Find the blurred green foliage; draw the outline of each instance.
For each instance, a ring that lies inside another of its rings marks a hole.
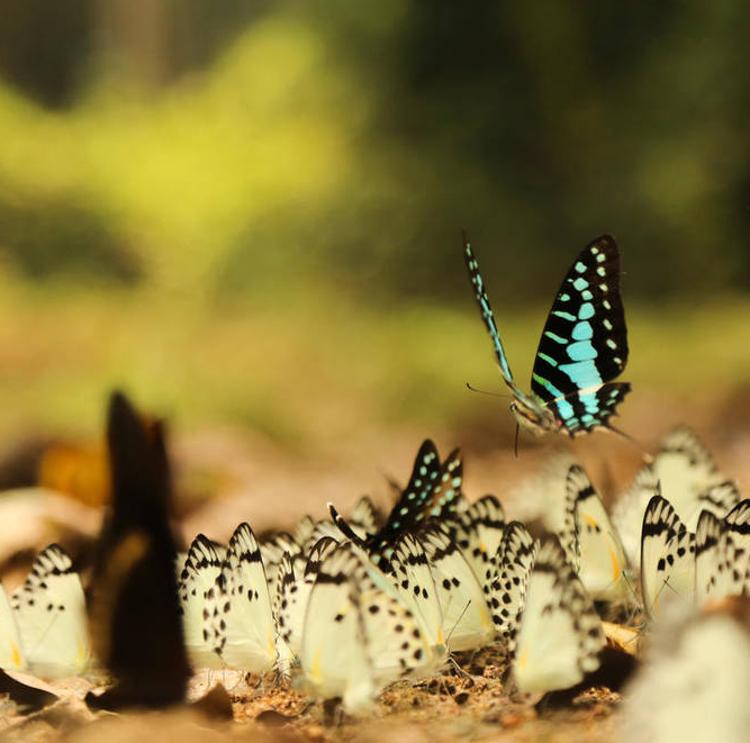
[[[289,442],[351,433],[353,410],[374,426],[400,421],[437,426],[472,415],[511,420],[483,397],[467,395],[464,380],[491,385],[498,381],[463,273],[458,235],[466,228],[475,243],[520,378],[526,378],[544,313],[571,258],[595,234],[613,232],[621,244],[632,351],[627,379],[677,391],[741,381],[750,373],[750,352],[735,342],[750,315],[743,293],[750,287],[750,137],[746,5],[739,0],[633,3],[412,2],[324,3],[175,0],[6,0],[0,18],[0,367],[6,431],[34,411],[42,424],[93,422],[108,386],[123,382],[159,410],[247,422]]]
[[[465,297],[465,284],[457,275],[459,230],[465,227],[473,235],[495,293],[516,304],[549,296],[572,255],[593,235],[611,230],[622,243],[628,295],[657,301],[669,295],[746,288],[750,279],[749,149],[746,128],[750,95],[742,73],[750,60],[744,22],[746,7],[738,1],[645,4],[529,4],[508,2],[320,3],[273,2],[212,4],[147,0],[140,4],[76,0],[66,8],[11,0],[0,24],[0,72],[7,82],[0,91],[0,185],[0,247],[20,271],[35,276],[88,266],[87,272],[213,295],[291,293],[308,280],[343,285],[364,302],[406,297]]]

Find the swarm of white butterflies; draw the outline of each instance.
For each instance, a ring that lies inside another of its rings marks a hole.
[[[631,489],[617,501],[612,518],[584,470],[574,463],[553,487],[565,490],[551,519],[554,530],[538,541],[520,521],[507,521],[500,501],[489,494],[470,504],[462,494],[461,456],[455,451],[441,462],[431,441],[422,444],[410,480],[387,519],[381,522],[369,497],[361,498],[346,521],[331,505],[331,520],[315,521],[306,515],[291,533],[281,533],[260,544],[248,523],[239,524],[226,547],[199,534],[176,565],[185,642],[193,668],[228,668],[260,674],[272,671],[318,699],[340,698],[347,712],[365,711],[385,686],[401,679],[420,679],[443,670],[452,654],[494,644],[507,655],[513,684],[522,692],[545,692],[573,687],[598,668],[606,639],[601,617],[625,606],[635,618],[640,608],[651,625],[669,604],[697,605],[750,591],[750,501],[742,501],[738,488],[718,471],[707,451],[688,430],[680,428],[667,436],[652,462],[639,472]],[[54,544],[39,555],[25,583],[9,599],[2,592],[0,668],[28,670],[46,678],[80,674],[90,661],[83,590],[66,554]]]

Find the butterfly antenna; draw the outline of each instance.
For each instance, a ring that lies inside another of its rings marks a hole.
[[[358,546],[363,548],[366,546],[364,541],[356,534],[347,522],[337,511],[334,505],[330,501],[327,505],[329,512],[334,523],[344,535],[348,539]]]
[[[445,641],[446,647],[450,639],[457,626],[468,609],[472,600],[468,600],[466,604],[447,636]]]
[[[515,435],[514,440],[514,457],[517,459],[519,455],[519,444],[520,424],[516,423]]]
[[[466,386],[470,391],[494,397],[506,399],[511,399],[511,395],[496,392],[492,391],[488,391],[477,388],[473,386],[468,382],[465,382]]]

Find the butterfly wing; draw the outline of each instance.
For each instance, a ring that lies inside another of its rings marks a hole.
[[[359,587],[352,573],[353,565],[350,549],[341,546],[323,556],[306,610],[300,659],[303,672],[303,684],[309,693],[323,699],[342,697],[345,708],[351,713],[369,708],[379,688],[375,680],[371,657],[369,650]]]
[[[604,644],[604,636],[600,620],[591,600],[566,557],[564,550],[556,538],[544,543],[539,549],[529,581],[519,632],[513,667],[515,681],[522,692],[544,692],[569,688],[580,682],[586,673],[596,670],[599,665],[598,655]]]
[[[22,586],[12,594],[11,603],[28,669],[40,677],[59,678],[78,674],[87,667],[90,657],[90,648],[87,625],[85,598],[78,574],[73,569],[70,558],[61,547],[53,543],[37,555],[30,572]]]
[[[655,474],[660,483],[662,496],[668,500],[688,529],[694,527],[700,514],[700,508],[697,503],[699,495],[726,480],[715,465],[711,455],[693,431],[685,427],[678,427],[666,435],[654,459],[653,466]],[[715,513],[721,517],[726,513]]]
[[[443,630],[447,646],[453,651],[469,650],[480,647],[490,642],[494,635],[492,619],[483,590],[473,570],[462,553],[449,529],[442,524],[431,524],[420,532],[419,536],[431,563],[443,615]]]
[[[355,505],[351,513],[349,520],[349,524],[358,532],[360,537],[364,539],[369,535],[377,532],[379,521],[378,512],[369,496],[364,495],[360,498]]]
[[[213,592],[216,581],[220,574],[225,552],[221,546],[213,542],[202,534],[198,534],[190,545],[178,582],[178,590],[183,623],[184,640],[191,663],[194,668],[208,667],[219,668],[223,666],[214,652],[213,632],[208,620],[208,610],[207,603],[209,592]]]
[[[514,382],[513,377],[490,303],[483,279],[479,270],[479,266],[468,239],[464,235],[464,258],[469,278],[480,312],[483,321],[492,341],[497,361],[505,382],[517,397],[521,394]]]
[[[207,608],[212,621],[215,650],[228,667],[256,673],[264,673],[272,668],[276,660],[276,652],[274,638],[274,623],[269,588],[259,547],[250,526],[243,522],[237,527],[230,540],[220,573],[207,603]]]
[[[630,388],[627,383],[610,383],[624,370],[628,356],[627,334],[623,307],[619,290],[619,253],[615,240],[606,234],[590,243],[581,253],[567,274],[554,301],[541,336],[533,368],[531,386],[533,392],[552,409],[561,425],[571,434],[589,431],[596,427],[604,427]]]
[[[434,443],[428,439],[423,442],[416,457],[409,483],[388,516],[384,525],[378,532],[363,540],[347,521],[341,517],[330,503],[329,510],[335,523],[346,538],[365,549],[375,562],[388,571],[387,559],[392,552],[393,546],[402,533],[418,529],[427,519],[456,514],[457,505],[461,498],[462,474],[462,458],[459,450],[455,448],[442,464]]]
[[[463,533],[459,543],[464,555],[469,562],[481,583],[487,578],[487,571],[492,569],[490,564],[496,554],[502,540],[505,526],[505,516],[503,507],[499,500],[493,495],[488,494],[473,502],[460,514],[458,526]]]
[[[689,532],[669,502],[659,495],[654,495],[647,506],[643,522],[641,544],[641,581],[644,606],[648,615],[652,618],[657,618],[664,603],[674,600],[681,600],[688,603],[693,600],[695,579],[695,535]]]
[[[627,576],[627,562],[624,550],[619,537],[600,498],[583,469],[577,465],[572,465],[566,479],[566,491],[568,499],[573,502],[580,557],[578,573],[582,583],[591,597],[596,600],[615,602],[627,602],[632,596],[632,588]]]
[[[308,601],[323,558],[327,554],[336,547],[337,542],[329,537],[322,537],[312,548],[306,561],[295,558],[287,552],[281,562],[277,587],[277,596],[274,612],[277,636],[283,651],[289,650],[289,661],[299,657],[301,650],[304,622]]]
[[[11,670],[23,670],[26,666],[25,660],[15,614],[11,608],[10,602],[4,589],[0,584],[0,668]]]
[[[518,628],[523,610],[529,577],[535,558],[537,546],[532,537],[522,523],[514,521],[507,525],[495,559],[497,570],[485,592],[490,596],[490,604],[492,616],[496,631],[510,654],[514,651]]]
[[[619,533],[630,564],[637,569],[640,565],[641,533],[645,511],[652,497],[660,492],[659,481],[651,465],[647,465],[639,470],[630,488],[617,499],[613,511],[613,521]]]
[[[447,651],[443,627],[443,616],[437,589],[427,553],[422,545],[413,534],[404,534],[396,543],[392,560],[394,569],[392,579],[401,601],[410,610],[426,641],[436,664],[444,660]]]

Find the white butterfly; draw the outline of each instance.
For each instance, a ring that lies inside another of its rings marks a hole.
[[[178,579],[178,591],[182,616],[184,640],[190,661],[194,668],[222,668],[223,664],[214,651],[214,641],[212,629],[208,622],[209,614],[207,599],[209,592],[213,592],[216,581],[221,571],[223,558],[226,552],[224,548],[210,540],[202,534],[198,534],[191,544]]]
[[[667,499],[688,530],[694,533],[701,510],[709,510],[722,518],[741,498],[736,485],[727,479],[717,468],[710,454],[691,430],[681,427],[670,432],[664,439],[654,461],[639,472],[630,490],[617,500],[613,513],[613,520],[618,529],[631,564],[637,567],[640,563],[640,533],[646,507],[659,484],[661,496]]]
[[[494,560],[496,567],[485,592],[490,598],[489,602],[496,633],[502,640],[508,652],[514,652],[517,633],[524,606],[530,573],[536,556],[537,545],[523,524],[514,520],[505,527],[503,538]]]
[[[600,620],[591,600],[568,560],[558,539],[552,538],[539,548],[529,581],[518,637],[513,666],[513,676],[521,692],[545,692],[569,688],[580,682],[586,674],[597,669],[600,663],[598,655],[604,644],[604,636]]]
[[[579,465],[572,465],[566,477],[566,528],[560,539],[569,558],[577,568],[579,576],[589,595],[595,600],[624,603],[633,599],[633,590],[624,549],[616,529],[612,523],[602,501],[585,472]]]
[[[367,709],[381,687],[422,664],[427,648],[417,625],[409,611],[373,581],[362,556],[351,543],[344,543],[324,556],[308,602],[302,642],[301,663],[304,675],[303,683],[310,693],[323,698],[342,697],[344,708],[352,713]]]
[[[274,615],[276,622],[276,633],[280,670],[286,675],[300,656],[307,604],[323,558],[338,545],[337,541],[330,537],[323,537],[314,545],[306,561],[300,556],[295,558],[289,553],[285,553],[281,563],[274,606]]]
[[[288,552],[294,557],[301,556],[303,551],[302,546],[292,535],[286,532],[279,532],[272,537],[261,544],[260,551],[268,584],[269,594],[275,597],[277,590],[277,581],[279,574],[279,569],[283,555]]]
[[[214,586],[207,596],[206,606],[213,639],[213,648],[227,667],[254,673],[265,673],[273,668],[277,657],[275,641],[274,621],[268,584],[260,551],[250,526],[243,522],[236,529],[231,537],[221,569]]]
[[[710,600],[717,600],[730,596],[737,596],[750,592],[750,500],[743,500],[722,519],[718,518],[714,513],[706,510],[701,513],[696,530],[695,551],[695,593],[696,603],[700,606]]]
[[[423,635],[430,651],[430,670],[435,671],[447,660],[448,652],[444,631],[443,615],[438,592],[429,559],[422,545],[414,535],[406,533],[396,542],[390,562],[394,572],[391,577],[402,604],[409,608]]]
[[[641,583],[644,606],[649,617],[653,619],[658,617],[665,603],[677,602],[692,603],[694,595],[695,571],[695,535],[687,529],[669,502],[659,495],[654,495],[649,502],[643,520],[641,546]]]
[[[84,594],[78,574],[74,572],[70,558],[58,545],[52,544],[38,554],[24,583],[11,595],[11,605],[18,629],[27,667],[33,673],[41,677],[52,678],[61,678],[80,674],[88,666],[91,654]]]
[[[485,594],[474,571],[460,549],[449,527],[443,524],[430,524],[420,532],[419,536],[430,561],[443,615],[443,632],[450,651],[460,651],[478,648],[491,642],[495,634],[492,618]]]
[[[457,528],[457,542],[479,581],[485,581],[487,572],[502,540],[505,526],[505,516],[503,506],[494,495],[486,495],[468,505],[455,517],[447,520],[451,523],[455,523]],[[464,503],[463,499],[459,499],[458,503]]]
[[[660,743],[718,741],[725,743],[746,743],[750,727],[750,708],[747,703],[747,690],[750,686],[750,640],[746,627],[725,614],[696,615],[684,608],[676,618],[669,610],[657,629],[649,646],[647,661],[641,664],[639,672],[624,692],[624,707],[618,739],[624,743]]]
[[[11,670],[22,670],[26,668],[26,663],[23,652],[19,631],[17,626],[15,614],[11,609],[11,605],[4,588],[0,585],[0,668]]]

